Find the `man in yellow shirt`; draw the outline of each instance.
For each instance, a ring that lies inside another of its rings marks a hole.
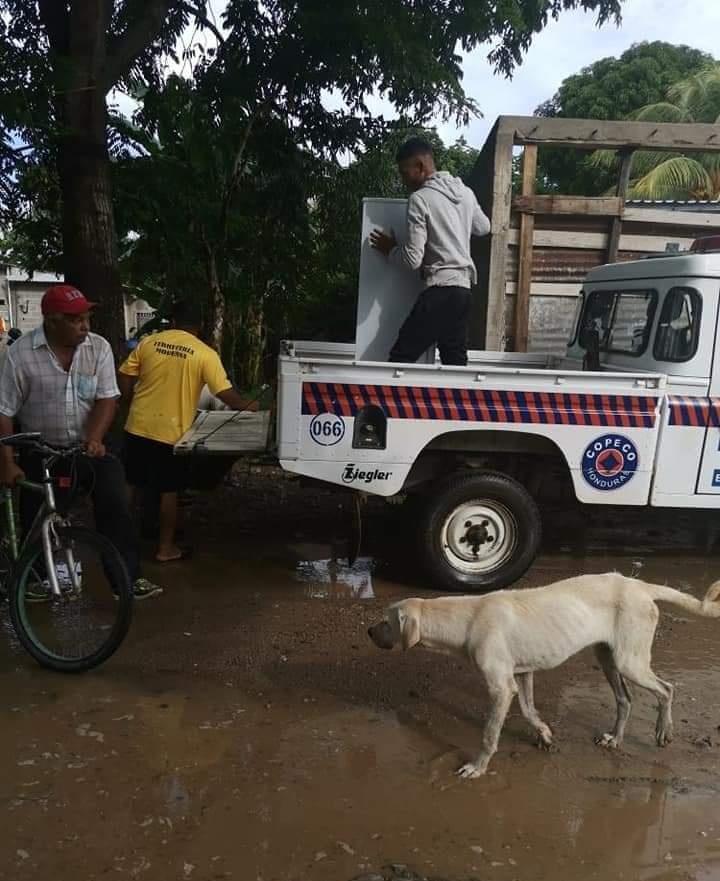
[[[179,303],[174,305],[171,330],[146,336],[132,352],[119,369],[119,387],[124,399],[131,400],[128,418],[125,427],[125,469],[130,486],[154,489],[160,493],[160,516],[159,537],[156,560],[160,562],[181,561],[187,554],[174,542],[178,516],[178,493],[185,485],[185,470],[183,461],[173,455],[173,447],[193,422],[202,389],[206,384],[211,393],[232,409],[243,409],[246,402],[233,388],[217,353],[198,338],[200,314],[193,304]]]

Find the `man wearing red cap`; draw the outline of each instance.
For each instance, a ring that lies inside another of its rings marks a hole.
[[[0,437],[13,433],[13,420],[19,421],[22,432],[40,432],[49,444],[67,447],[82,443],[88,455],[78,460],[81,480],[91,487],[97,529],[119,548],[132,579],[136,598],[141,599],[162,592],[160,588],[141,577],[137,541],[129,509],[123,470],[119,460],[107,454],[103,439],[113,421],[119,396],[111,347],[105,338],[90,332],[90,314],[95,304],[88,301],[80,291],[69,285],[56,285],[47,290],[41,302],[43,324],[19,339],[8,351],[0,369]],[[0,483],[13,485],[27,473],[32,480],[40,477],[39,456],[23,451],[18,465],[10,448],[0,447]],[[26,530],[32,522],[40,500],[24,492],[21,496],[21,522]],[[55,476],[61,476],[62,463],[57,463]]]

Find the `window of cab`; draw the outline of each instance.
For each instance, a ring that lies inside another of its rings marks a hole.
[[[657,290],[596,290],[588,293],[578,327],[578,341],[583,348],[587,348],[588,339],[591,334],[597,333],[599,351],[637,357],[641,356],[646,351],[651,335],[658,299]]]
[[[680,286],[671,289],[666,295],[661,310],[654,342],[653,354],[656,360],[677,363],[688,361],[696,354],[698,348],[702,309],[702,298],[699,292],[692,288]]]

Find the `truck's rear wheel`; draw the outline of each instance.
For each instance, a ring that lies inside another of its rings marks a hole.
[[[438,589],[456,591],[495,590],[513,583],[528,569],[536,555],[541,539],[541,521],[537,506],[525,488],[515,480],[501,473],[483,471],[454,474],[434,485],[421,517],[420,548],[427,570]]]

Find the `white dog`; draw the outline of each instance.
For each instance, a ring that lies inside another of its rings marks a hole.
[[[468,658],[486,678],[491,704],[482,739],[482,749],[476,760],[461,766],[457,774],[470,778],[484,774],[497,748],[500,733],[514,695],[518,694],[521,712],[538,733],[540,746],[551,747],[553,733],[537,714],[533,694],[533,671],[554,668],[585,647],[593,646],[617,702],[617,717],[613,731],[597,739],[597,744],[612,748],[620,747],[631,708],[631,697],[625,679],[655,694],[659,703],[655,741],[662,747],[672,740],[672,685],[656,677],[651,668],[652,643],[659,617],[656,601],[668,602],[700,616],[720,618],[720,581],[713,583],[702,602],[676,590],[611,573],[572,578],[540,588],[501,591],[483,596],[454,596],[431,599],[409,598],[389,607],[386,619],[367,631],[377,647],[388,649],[400,644],[405,650],[415,646]]]

